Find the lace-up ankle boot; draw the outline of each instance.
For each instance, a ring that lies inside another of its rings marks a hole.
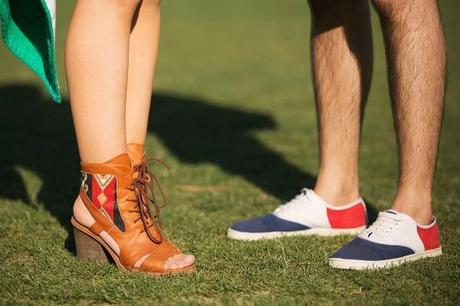
[[[128,271],[140,271],[152,274],[163,274],[194,271],[194,265],[178,268],[166,268],[168,259],[182,253],[175,245],[168,240],[164,239],[160,228],[150,213],[147,200],[145,179],[141,179],[133,170],[128,153],[123,153],[106,162],[99,164],[81,163],[82,176],[80,192],[74,207],[74,214],[71,221],[74,228],[77,253],[78,258],[101,262],[107,262],[107,252],[118,267]]]

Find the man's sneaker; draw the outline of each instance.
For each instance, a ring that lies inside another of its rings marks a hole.
[[[360,198],[353,202],[347,205],[339,207],[332,206],[319,197],[313,190],[306,189],[302,189],[301,193],[293,199],[285,204],[280,206],[273,213],[268,214],[245,221],[235,223],[232,227],[228,229],[228,237],[232,239],[243,240],[248,240],[271,239],[283,236],[306,235],[313,235],[330,236],[346,234],[357,234],[365,229],[367,222],[366,209],[364,201]]]
[[[335,268],[361,270],[362,269],[375,269],[396,266],[408,261],[412,261],[425,257],[434,257],[442,254],[439,236],[438,226],[434,217],[432,222],[428,225],[420,225],[408,215],[391,210],[379,213],[377,220],[365,231],[349,243],[337,251],[330,259],[329,263],[331,267]]]

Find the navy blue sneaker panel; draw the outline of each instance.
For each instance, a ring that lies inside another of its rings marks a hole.
[[[275,232],[279,231],[282,232],[296,231],[309,229],[309,227],[298,223],[289,221],[278,217],[272,214],[268,214],[248,220],[235,223],[230,229],[242,232],[254,233]]]
[[[357,236],[356,238],[337,251],[331,258],[361,260],[374,261],[398,258],[412,254],[414,254],[413,250],[405,246],[391,245],[382,244],[363,239]]]

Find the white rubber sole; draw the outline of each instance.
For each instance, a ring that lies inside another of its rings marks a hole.
[[[376,261],[354,260],[349,259],[345,259],[331,258],[329,261],[329,265],[333,268],[355,270],[371,270],[389,268],[401,265],[402,264],[424,258],[430,257],[434,257],[438,256],[442,254],[442,249],[440,246],[439,248],[431,250],[416,254],[411,254],[400,258],[384,260]]]
[[[254,233],[236,231],[230,228],[228,229],[227,236],[228,238],[238,240],[243,240],[250,241],[268,239],[274,239],[283,237],[296,236],[308,236],[312,235],[321,236],[327,236],[350,235],[356,235],[362,232],[367,226],[361,226],[361,227],[346,229],[317,228],[313,228],[299,231],[281,232]]]

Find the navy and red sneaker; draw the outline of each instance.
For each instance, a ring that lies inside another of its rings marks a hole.
[[[441,255],[442,251],[440,243],[438,226],[435,217],[429,225],[418,225],[414,219],[407,215],[393,210],[388,210],[379,214],[377,220],[366,230],[336,252],[329,260],[329,265],[334,268],[359,270],[366,269],[374,269],[385,268],[399,265],[405,262],[420,259],[426,257],[432,257]]]
[[[305,235],[313,235],[330,236],[348,234],[357,234],[363,231],[367,224],[366,207],[362,197],[345,206],[336,207],[329,204],[319,197],[313,190],[303,189],[300,194],[290,201],[285,204],[280,206],[272,213],[236,223],[228,229],[228,237],[232,239],[243,240],[248,240],[271,239],[284,236]]]

